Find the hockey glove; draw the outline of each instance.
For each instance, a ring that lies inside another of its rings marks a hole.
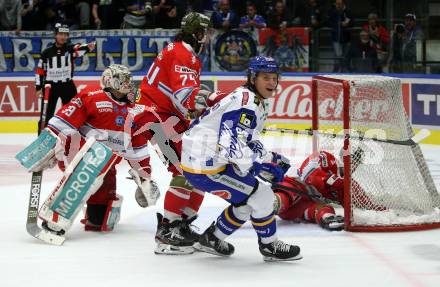
[[[129,169],[129,173],[138,186],[135,193],[135,198],[139,206],[144,208],[146,207],[155,205],[155,204],[160,196],[160,191],[155,181],[151,179],[147,178],[143,178],[139,176],[139,174],[133,169]]]
[[[253,165],[252,170],[252,174],[259,177],[264,180],[271,183],[275,183],[280,182],[283,180],[284,174],[282,167],[273,163],[262,163],[254,162]]]
[[[332,231],[340,231],[344,229],[344,217],[343,217],[339,215],[331,215],[321,219],[320,224],[321,227],[327,230]]]
[[[272,162],[280,166],[283,170],[284,174],[288,173],[287,172],[290,168],[291,167],[290,162],[288,158],[282,155],[275,152],[272,152]]]

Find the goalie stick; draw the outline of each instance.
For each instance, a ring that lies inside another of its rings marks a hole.
[[[328,204],[342,205],[339,202],[326,198],[319,193],[314,187],[301,181],[296,178],[295,179],[296,181],[302,184],[306,187],[307,192],[296,188],[287,187],[283,185],[276,183],[272,184],[272,188],[291,192],[294,192],[302,196],[306,196],[308,198],[312,200],[318,200]]]
[[[34,237],[56,245],[60,245],[64,242],[64,238],[51,233],[43,229],[38,226],[38,215],[39,203],[41,192],[42,177],[43,173],[42,171],[32,172],[31,185],[27,216],[26,229],[29,234]],[[38,124],[38,136],[45,127],[48,98],[50,91],[50,85],[45,85],[41,97],[41,109],[40,116]]]

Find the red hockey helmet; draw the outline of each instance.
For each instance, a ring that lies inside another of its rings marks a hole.
[[[326,151],[323,150],[319,152],[319,164],[322,170],[327,171],[325,172],[333,174],[337,175],[338,174],[338,170],[337,161],[334,155]]]

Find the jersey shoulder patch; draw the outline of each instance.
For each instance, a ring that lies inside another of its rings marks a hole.
[[[245,128],[251,129],[252,128],[255,126],[255,120],[256,122],[255,114],[245,111],[243,111],[240,113],[239,120],[239,125]]]

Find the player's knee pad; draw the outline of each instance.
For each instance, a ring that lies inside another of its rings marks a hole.
[[[117,194],[114,200],[108,200],[107,204],[87,204],[86,214],[85,218],[81,221],[85,226],[85,231],[112,231],[120,219],[121,208],[123,200],[122,195]]]
[[[67,168],[62,178],[57,186],[43,204],[39,212],[39,217],[46,222],[49,228],[56,231],[67,231],[71,226],[78,213],[88,198],[99,189],[108,170],[113,165],[117,158],[108,147],[91,139],[84,145]]]
[[[267,216],[273,212],[274,208],[274,203],[275,197],[270,185],[265,183],[259,182],[259,184],[256,191],[251,195],[247,201],[247,203],[252,209],[252,214],[251,212],[252,217],[257,218],[261,218]]]

